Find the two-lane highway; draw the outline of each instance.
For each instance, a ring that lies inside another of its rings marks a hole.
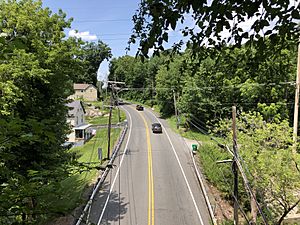
[[[147,225],[193,225],[197,224],[206,225],[210,224],[210,219],[206,205],[192,166],[189,150],[182,138],[173,132],[171,130],[164,121],[159,119],[153,114],[151,110],[137,111],[132,105],[124,105],[123,108],[126,112],[129,126],[127,137],[124,142],[119,155],[116,159],[113,168],[107,178],[105,184],[94,201],[91,208],[89,220],[95,224]],[[151,130],[151,124],[158,121],[163,125],[163,134],[153,134]]]

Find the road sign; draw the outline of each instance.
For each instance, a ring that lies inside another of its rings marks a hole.
[[[192,149],[193,151],[197,151],[198,147],[198,145],[196,144],[192,144]]]

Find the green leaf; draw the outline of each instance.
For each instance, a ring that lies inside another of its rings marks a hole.
[[[165,32],[163,35],[163,37],[164,41],[168,42],[168,33]]]
[[[299,9],[294,9],[291,14],[294,19],[298,19],[299,21],[300,17]]]

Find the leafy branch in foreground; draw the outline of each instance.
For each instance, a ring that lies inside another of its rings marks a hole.
[[[149,0],[142,0],[136,13],[133,17],[134,27],[132,36],[129,40],[129,44],[133,44],[139,41],[139,49],[138,54],[148,57],[149,49],[154,49],[154,54],[157,54],[159,50],[164,50],[163,43],[168,42],[169,30],[175,30],[186,21],[190,24],[192,19],[193,25],[180,29],[181,35],[189,37],[188,46],[196,51],[204,45],[215,46],[222,46],[229,43],[239,47],[244,42],[255,44],[260,50],[260,54],[264,53],[264,41],[267,36],[274,45],[279,43],[284,45],[285,40],[292,40],[296,41],[298,38],[299,30],[297,22],[300,18],[299,9],[299,2],[290,3],[290,1],[282,0],[278,1],[262,0],[255,1],[247,0],[243,1],[231,0],[221,0],[205,1],[193,0],[189,1],[183,0],[161,0],[157,1]],[[174,45],[178,49],[183,43],[182,41]],[[224,35],[224,31],[229,32],[228,36]]]

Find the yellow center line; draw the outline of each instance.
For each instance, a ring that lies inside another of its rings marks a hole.
[[[149,127],[145,118],[141,112],[140,115],[142,117],[146,130],[147,147],[148,157],[148,225],[154,225],[154,185],[153,176],[152,157],[152,148],[151,144],[150,137]],[[133,109],[135,108],[131,106]]]
[[[153,177],[152,158],[152,149],[151,145],[150,138],[149,128],[145,118],[142,114],[140,114],[144,122],[144,124],[146,128],[146,134],[148,150],[148,193],[148,225],[154,225],[154,192]]]

